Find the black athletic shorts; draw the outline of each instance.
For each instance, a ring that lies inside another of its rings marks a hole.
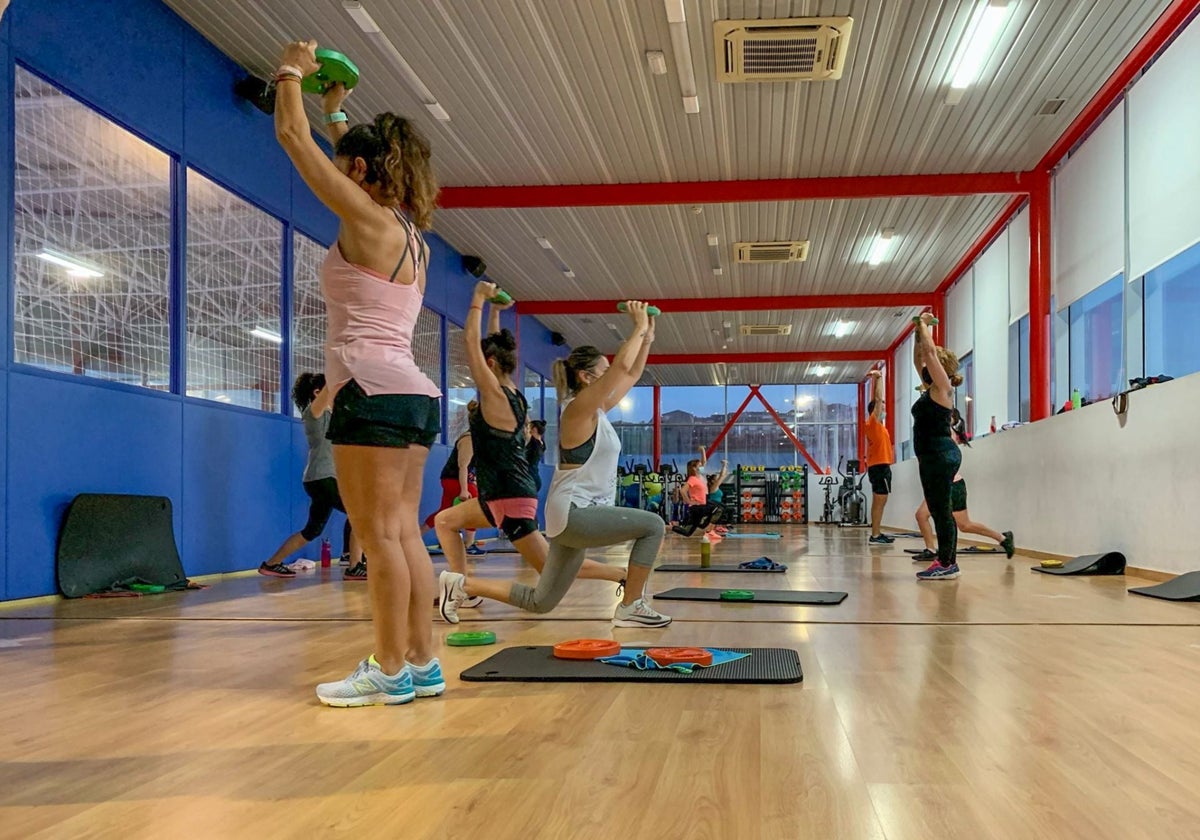
[[[337,392],[326,436],[333,444],[403,448],[414,444],[429,449],[439,436],[441,425],[441,412],[438,399],[422,395],[400,394],[381,394],[369,397],[355,380],[350,380]]]
[[[891,466],[886,464],[879,464],[869,467],[867,473],[873,495],[889,495],[892,479],[892,475]]]
[[[952,508],[952,512],[959,512],[966,511],[967,507],[967,492],[965,480],[960,478],[952,484],[950,497]]]
[[[499,523],[490,503],[480,498],[480,506],[485,518],[491,526],[496,528],[511,542],[515,542],[539,530],[539,524],[535,518],[523,516],[512,516],[504,513]],[[528,505],[530,510],[522,512],[536,512],[537,504],[537,498],[522,499],[499,500],[495,503],[501,510],[515,502],[520,506]]]
[[[334,509],[345,513],[345,508],[341,499],[336,479],[331,477],[302,483],[310,499],[308,519],[301,532],[306,541],[311,542],[323,532]]]

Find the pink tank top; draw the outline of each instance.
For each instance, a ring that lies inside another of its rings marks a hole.
[[[422,240],[415,228],[401,218],[409,232],[410,248],[416,271],[416,280],[410,284],[395,283],[387,277],[346,260],[337,241],[332,245],[320,269],[320,280],[327,311],[328,325],[325,353],[327,381],[338,389],[351,379],[355,379],[367,395],[390,394],[441,396],[440,389],[417,367],[412,350],[412,335],[423,301],[421,283],[425,275]]]

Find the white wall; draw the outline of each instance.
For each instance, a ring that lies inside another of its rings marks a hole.
[[[1195,409],[1200,403],[1200,373],[1130,394],[1127,421],[1123,428],[1108,403],[1100,403],[975,441],[964,453],[962,473],[967,482],[971,517],[998,530],[1014,530],[1018,547],[1073,556],[1109,550],[1121,550],[1133,566],[1172,573],[1200,570],[1200,549],[1195,540],[1195,514],[1200,498],[1200,479],[1194,443]],[[892,527],[915,528],[912,514],[922,500],[915,459],[894,465],[893,493],[885,513],[885,522]]]

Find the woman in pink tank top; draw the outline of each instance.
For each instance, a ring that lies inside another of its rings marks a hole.
[[[446,687],[433,648],[429,607],[434,597],[433,567],[421,536],[418,512],[425,461],[440,429],[439,389],[418,368],[412,354],[412,335],[424,295],[428,252],[421,231],[430,229],[437,192],[427,141],[408,120],[387,112],[372,121],[349,128],[341,106],[347,91],[337,84],[321,97],[335,151],[331,161],[314,141],[302,102],[300,79],[318,70],[314,41],[287,44],[276,77],[276,137],[311,190],[340,220],[338,238],[321,266],[320,279],[328,314],[325,374],[330,390],[336,390],[329,430],[342,497],[353,528],[370,563],[368,582],[376,649],[346,679],[317,686],[319,701],[336,707],[400,703],[441,694]]]

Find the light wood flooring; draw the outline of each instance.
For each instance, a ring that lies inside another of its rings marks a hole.
[[[1028,559],[964,555],[956,582],[917,583],[904,538],[888,549],[868,547],[865,531],[785,526],[783,540],[729,539],[714,548],[714,562],[734,563],[766,554],[791,566],[787,575],[656,574],[650,591],[688,585],[845,590],[850,597],[838,607],[813,607],[657,602],[676,621],[666,631],[616,630],[608,623],[617,597],[608,583],[578,581],[559,610],[542,618],[496,604],[465,612],[461,629],[493,629],[500,646],[440,649],[450,688],[444,697],[391,708],[327,709],[316,702],[313,685],[348,674],[371,645],[365,583],[343,583],[338,568],[285,581],[244,574],[213,579],[209,590],[121,600],[37,600],[0,606],[0,838],[505,838],[939,840],[1200,838],[1200,607],[1126,595],[1133,578],[1061,578],[1030,572]],[[582,636],[679,645],[794,647],[802,658],[805,682],[790,686],[461,683],[456,674],[505,645],[552,643]],[[515,556],[491,556],[478,566],[487,575],[532,577]],[[669,535],[661,562],[696,561],[699,542]],[[435,623],[438,644],[452,628]]]

